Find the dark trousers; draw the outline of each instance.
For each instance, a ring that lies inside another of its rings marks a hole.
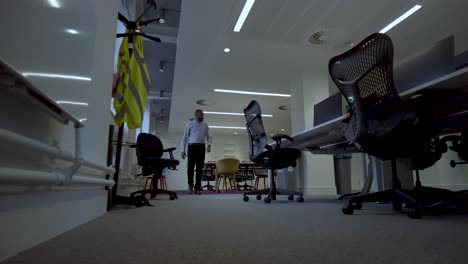
[[[201,182],[204,164],[205,156],[205,145],[203,144],[195,145],[188,145],[188,151],[187,155],[188,159],[187,173],[188,177],[188,184],[190,187],[196,187],[194,188],[198,190],[201,186]],[[195,186],[194,185],[194,171],[196,165],[196,179]]]

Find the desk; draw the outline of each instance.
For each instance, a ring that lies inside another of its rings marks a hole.
[[[285,141],[282,143],[284,147],[293,147],[298,148],[304,151],[309,151],[315,154],[333,154],[357,152],[356,148],[349,142],[345,139],[345,132],[347,124],[343,122],[349,117],[349,113],[315,127],[303,131],[292,136],[295,141],[291,142]],[[433,97],[436,99],[441,96],[445,98],[457,96],[461,94],[468,94],[468,67],[466,67],[405,91],[399,94],[403,101],[409,101],[417,97]],[[453,113],[464,110],[468,110],[468,103],[457,108]]]

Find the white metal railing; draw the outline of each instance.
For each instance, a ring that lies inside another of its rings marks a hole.
[[[51,158],[68,161],[74,163],[63,173],[57,172],[52,164],[49,171],[37,171],[12,168],[0,167],[0,182],[11,184],[61,184],[87,184],[108,186],[112,186],[116,183],[112,180],[80,175],[77,175],[77,171],[82,167],[88,167],[112,175],[115,171],[113,168],[90,161],[84,159],[82,155],[82,134],[83,124],[67,112],[59,105],[40,91],[15,69],[9,65],[0,58],[0,86],[8,92],[15,96],[29,99],[33,104],[47,113],[62,123],[66,124],[70,121],[74,123],[75,131],[75,154],[62,150],[57,147],[48,145],[39,141],[0,127],[0,141],[16,145],[17,146],[49,155]]]
[[[75,175],[80,167],[86,167],[98,170],[111,175],[116,171],[111,167],[109,167],[89,161],[85,160],[81,157],[81,142],[80,131],[76,136],[76,155],[33,139],[24,136],[2,128],[0,128],[0,140],[27,149],[44,153],[53,158],[66,161],[73,162],[73,165],[69,168],[67,173],[60,173],[56,172],[52,169],[48,172],[34,171],[12,168],[0,168],[0,182],[11,184],[61,184],[88,184],[110,186],[114,185],[114,181],[94,177]],[[74,128],[79,132],[82,128]]]

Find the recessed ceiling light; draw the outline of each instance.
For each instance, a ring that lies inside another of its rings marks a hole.
[[[225,48],[224,51],[225,53],[229,53],[230,52],[230,48]]]
[[[234,132],[235,135],[239,134],[237,133],[239,132]]]
[[[84,119],[79,119],[79,122],[83,122],[87,120],[87,118],[82,118]]]
[[[285,129],[281,129],[281,131],[285,131]]]
[[[247,129],[244,127],[240,127],[224,126],[209,126],[209,128],[224,129]]]
[[[415,5],[415,6],[406,12],[388,25],[382,29],[379,33],[385,33],[394,27],[417,11],[423,6],[420,5]]]
[[[73,29],[67,29],[65,30],[67,33],[74,34],[75,35],[79,33],[77,30]]]
[[[60,5],[57,0],[48,0],[49,5],[52,7],[56,8],[60,8]]]
[[[243,113],[239,113],[223,112],[218,112],[204,111],[204,114],[208,114],[223,115],[229,115],[240,116],[244,116],[244,114]],[[267,114],[262,114],[262,117],[273,117],[273,115]]]
[[[249,91],[228,90],[220,89],[219,89],[214,89],[215,92],[231,93],[238,94],[256,95],[267,96],[286,97],[291,97],[291,95],[289,94],[270,93],[255,92]]]
[[[91,78],[87,77],[70,75],[54,74],[45,73],[27,72],[23,72],[23,76],[28,77],[28,76],[39,77],[57,78],[68,79],[78,80],[87,81],[91,81]]]
[[[241,29],[246,19],[247,18],[252,7],[255,2],[255,0],[247,0],[245,3],[240,15],[233,30],[235,32],[240,32]]]
[[[57,101],[57,104],[64,104],[79,105],[88,106],[88,103],[84,102],[80,102],[68,101]]]

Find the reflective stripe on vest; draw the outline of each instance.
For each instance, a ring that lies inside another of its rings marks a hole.
[[[127,37],[123,39],[122,43],[119,49],[118,69],[120,70],[120,81],[118,85],[113,104],[116,113],[114,117],[115,123],[119,126],[126,122],[129,129],[133,129],[141,127],[146,107],[147,94],[151,83],[149,77],[143,54],[143,42],[141,36],[133,35],[134,41],[133,45],[129,45]],[[129,55],[129,46],[133,46],[132,56]]]

